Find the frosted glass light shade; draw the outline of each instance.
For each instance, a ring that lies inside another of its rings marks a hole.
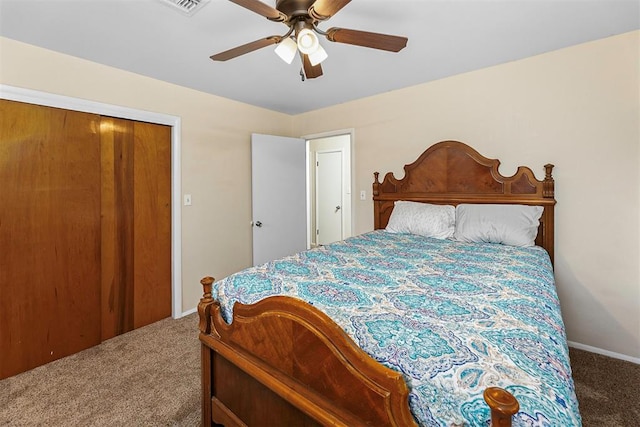
[[[297,36],[297,45],[299,50],[304,54],[310,54],[315,52],[319,46],[319,42],[316,34],[312,31],[306,28],[304,28],[298,32]]]
[[[291,64],[296,54],[297,50],[297,46],[296,42],[291,39],[292,38],[287,37],[278,44],[275,49],[275,53],[284,61],[288,64]]]
[[[326,59],[327,59],[328,55],[321,45],[319,43],[318,46],[315,52],[308,54],[308,56],[310,63],[314,66],[320,63]]]

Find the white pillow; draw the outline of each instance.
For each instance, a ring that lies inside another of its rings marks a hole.
[[[394,233],[410,233],[432,238],[445,239],[453,237],[455,226],[455,207],[450,205],[436,205],[417,202],[403,201],[396,201],[387,226],[385,230]]]
[[[487,242],[526,247],[534,245],[538,230],[540,218],[544,207],[538,206],[490,204],[461,204],[456,207],[456,218],[454,239],[465,242]]]

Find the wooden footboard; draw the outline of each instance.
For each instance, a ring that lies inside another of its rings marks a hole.
[[[327,316],[312,306],[298,299],[282,296],[270,297],[252,305],[235,304],[232,324],[227,324],[222,317],[219,303],[212,298],[211,291],[214,278],[208,277],[201,280],[205,293],[198,306],[200,337],[202,345],[202,413],[203,425],[222,424],[226,426],[267,426],[272,425],[305,426],[327,425],[338,426],[416,426],[408,404],[408,389],[401,374],[378,363],[358,347],[345,332]],[[511,426],[511,415],[518,411],[518,403],[507,391],[492,387],[485,392],[485,399],[492,409],[492,426]]]

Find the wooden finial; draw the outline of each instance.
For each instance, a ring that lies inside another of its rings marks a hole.
[[[213,277],[207,276],[202,279],[201,279],[200,283],[202,284],[204,292],[203,297],[200,301],[207,302],[208,302],[212,300],[212,284],[213,284],[215,280]]]
[[[552,176],[552,171],[554,167],[554,165],[552,164],[546,164],[545,166],[544,164],[545,170],[545,180],[549,179],[553,179]]]
[[[554,198],[554,180],[552,176],[552,171],[555,165],[551,164],[544,165],[545,169],[545,178],[543,182],[543,197],[548,198]]]
[[[215,280],[213,277],[208,276],[201,279],[200,283],[202,284],[204,291],[203,297],[200,300],[198,305],[199,321],[199,328],[202,333],[207,334],[211,333],[211,324],[210,320],[211,306],[213,305],[214,301],[212,297],[212,286]]]
[[[379,172],[374,172],[374,177],[375,177],[373,185],[373,196],[377,196],[379,193],[379,185],[380,187],[379,178]]]
[[[484,399],[490,408],[491,410],[491,427],[511,427],[512,423],[512,416],[518,412],[519,408],[519,404],[516,398],[509,392],[499,387],[489,387],[484,392]]]

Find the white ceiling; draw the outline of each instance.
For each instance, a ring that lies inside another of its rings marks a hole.
[[[227,0],[212,0],[192,16],[186,16],[157,0],[0,0],[0,35],[13,39],[198,90],[289,114],[295,114],[494,65],[633,30],[640,29],[640,0],[354,0],[329,20],[321,24],[319,28],[340,27],[406,36],[409,40],[407,47],[398,54],[320,40],[330,56],[323,64],[324,76],[301,82],[299,59],[289,66],[277,57],[270,46],[226,62],[215,62],[209,59],[212,54],[271,35],[282,35],[288,29],[284,24],[272,22]],[[264,1],[275,7],[275,1]]]

